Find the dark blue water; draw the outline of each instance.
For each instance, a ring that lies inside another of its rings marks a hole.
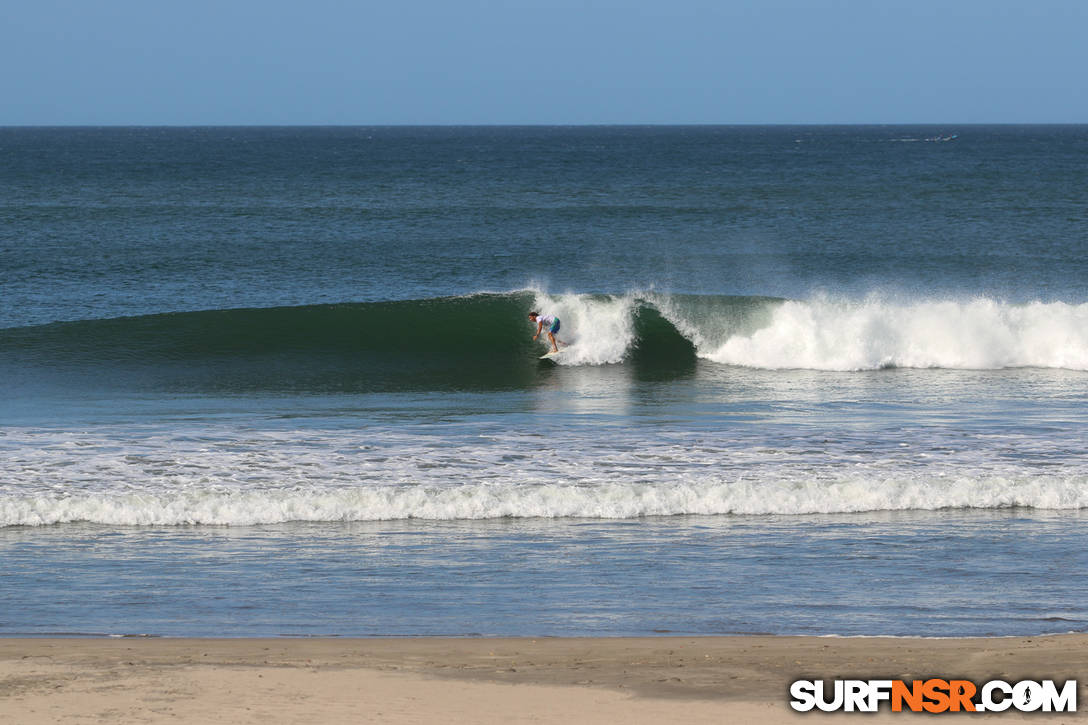
[[[1083,630],[1088,619],[1082,512],[1088,505],[1088,294],[1088,127],[965,127],[0,129],[0,633],[309,634],[611,634],[756,632],[838,634],[1023,634]],[[547,362],[525,315],[534,308],[559,315],[569,349]]]
[[[180,310],[424,298],[539,285],[553,291],[618,293],[653,286],[669,292],[806,297],[815,289],[856,296],[887,288],[922,294],[984,294],[1004,299],[1084,301],[1088,132],[1083,126],[1001,127],[382,128],[0,129],[3,195],[0,199],[0,267],[6,303],[0,320],[5,326]]]

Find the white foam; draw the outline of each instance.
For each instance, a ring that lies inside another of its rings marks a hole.
[[[989,299],[895,303],[874,299],[858,302],[818,299],[784,302],[775,308],[769,325],[749,335],[734,335],[721,342],[696,330],[687,332],[695,341],[700,355],[715,362],[764,369],[866,370],[888,367],[978,369],[1032,367],[1088,370],[1088,304],[1074,305],[1060,302],[1013,305]]]
[[[569,365],[597,365],[622,362],[636,342],[635,314],[641,304],[653,305],[682,335],[692,341],[700,357],[719,363],[764,369],[801,369],[847,371],[892,368],[998,369],[1024,367],[1088,370],[1088,304],[1048,303],[1011,304],[992,299],[894,301],[874,297],[863,300],[842,300],[820,297],[808,300],[752,303],[767,307],[738,326],[735,310],[715,306],[715,298],[679,303],[668,294],[632,292],[622,296],[555,294],[534,290],[536,307],[559,315],[564,324],[559,337],[576,342],[558,362]]]
[[[117,525],[175,525],[184,524],[247,525],[299,521],[363,521],[417,518],[438,520],[537,517],[627,518],[668,515],[774,514],[785,515],[955,508],[999,508],[1019,506],[1046,509],[1078,509],[1088,507],[1088,476],[1071,477],[965,478],[954,480],[900,478],[874,482],[862,477],[831,477],[772,480],[675,481],[655,483],[557,483],[534,485],[472,483],[455,486],[361,486],[353,488],[230,490],[214,487],[185,491],[0,497],[0,526],[33,526],[80,521]]]
[[[6,465],[0,485],[0,526],[34,526],[79,521],[116,525],[265,524],[293,521],[356,521],[402,519],[484,519],[506,517],[588,517],[611,518],[690,514],[804,514],[917,509],[1026,507],[1073,510],[1088,508],[1088,463],[1068,455],[1070,438],[1045,443],[1069,463],[1058,468],[1043,468],[997,455],[1017,441],[1007,438],[982,439],[927,457],[919,447],[888,448],[860,458],[854,453],[858,440],[816,450],[755,444],[732,431],[693,442],[688,436],[642,435],[621,428],[587,436],[585,431],[551,431],[546,439],[528,433],[458,434],[453,430],[319,431],[236,431],[226,428],[142,435],[131,430],[66,431],[10,430],[0,437]],[[1048,458],[1048,450],[1038,443],[1031,459]]]
[[[557,314],[561,321],[560,339],[572,344],[556,361],[564,365],[602,365],[622,362],[635,339],[633,314],[638,303],[634,296],[599,296],[579,294],[561,294],[555,295],[535,290],[535,307],[545,314]],[[541,334],[542,343],[547,344],[546,334]]]

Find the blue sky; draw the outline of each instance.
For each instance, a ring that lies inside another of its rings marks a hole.
[[[0,125],[134,124],[139,125],[267,124],[958,123],[1088,123],[1088,1],[1084,0],[837,0],[583,0],[447,0],[393,0],[381,3],[326,0],[186,0],[18,0],[6,6],[0,30]]]

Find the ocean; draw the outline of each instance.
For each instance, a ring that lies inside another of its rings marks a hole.
[[[658,127],[0,128],[0,636],[570,636],[761,634],[980,636],[1088,631],[1088,126]],[[559,316],[567,349],[553,361],[526,315],[536,310]]]

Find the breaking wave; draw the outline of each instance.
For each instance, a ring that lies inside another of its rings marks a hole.
[[[535,485],[474,483],[454,486],[368,486],[306,490],[194,490],[190,491],[0,497],[0,527],[85,522],[113,525],[252,525],[299,521],[314,522],[415,519],[448,520],[511,518],[628,518],[676,515],[782,515],[960,508],[1088,509],[1088,478],[1080,475],[1069,477],[1030,476],[1007,478],[918,479],[906,477],[883,481],[878,485],[862,477],[837,480],[803,479],[754,482],[744,480],[658,484],[627,482],[585,485],[555,483]]]
[[[571,344],[556,362],[562,366],[627,364],[657,375],[692,368],[699,360],[747,368],[849,371],[900,368],[993,369],[1031,367],[1088,370],[1088,305],[1060,302],[1012,304],[992,299],[906,301],[813,299],[794,300],[749,296],[672,295],[648,292],[619,295],[557,294],[529,290],[419,300],[258,309],[213,310],[70,322],[0,330],[0,366],[23,379],[44,375],[81,384],[225,391],[273,390],[498,389],[531,386],[540,378],[545,341],[532,342],[527,312],[535,308],[561,317],[560,339]]]

